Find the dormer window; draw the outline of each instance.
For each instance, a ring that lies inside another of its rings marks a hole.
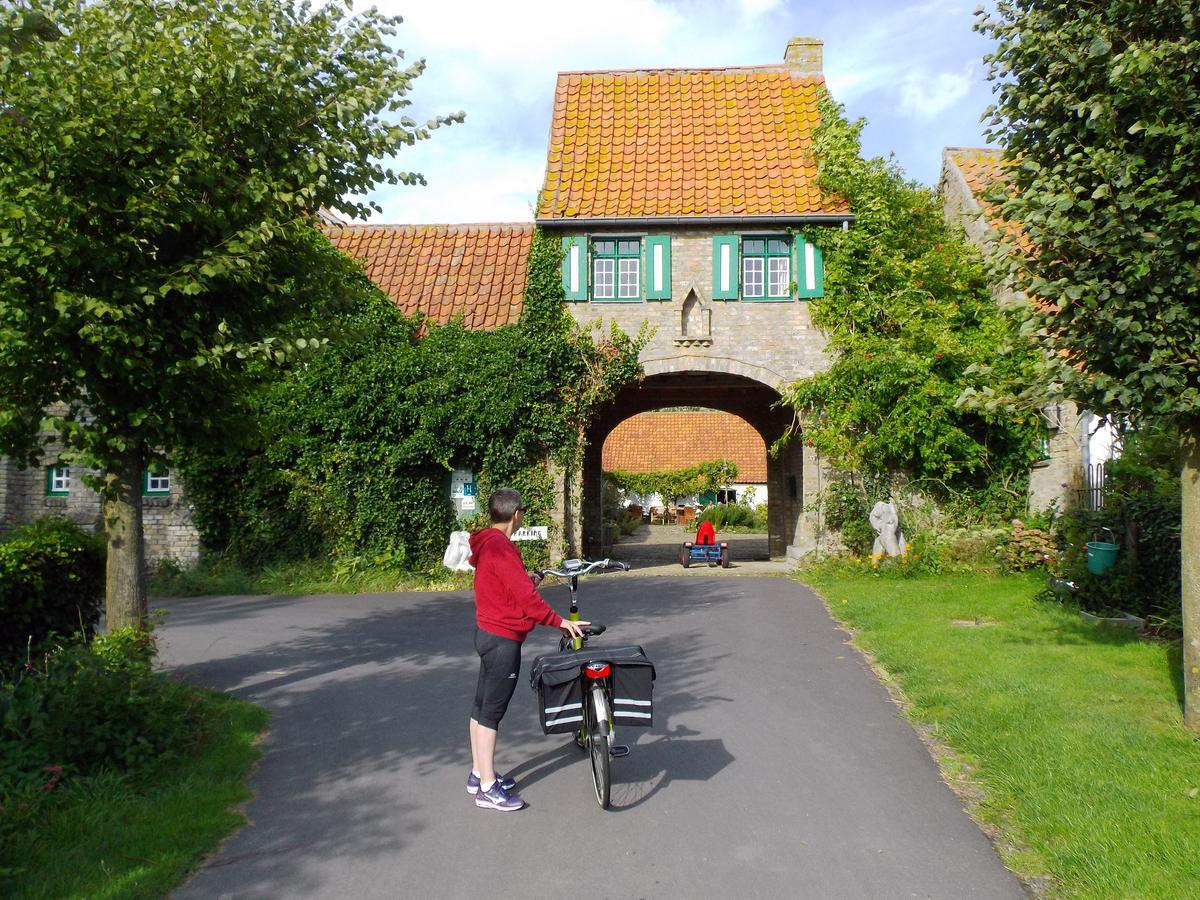
[[[637,238],[599,238],[592,241],[592,263],[593,267],[592,290],[592,300],[639,300],[641,295],[641,241]]]
[[[744,237],[742,243],[742,296],[747,299],[790,299],[791,265],[791,250],[789,238],[784,237]]]

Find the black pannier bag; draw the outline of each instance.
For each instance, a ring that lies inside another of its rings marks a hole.
[[[646,658],[646,652],[640,647],[621,647],[624,653],[618,657],[615,653],[610,660],[612,664],[612,724],[645,728],[654,725],[654,664]]]
[[[652,686],[657,673],[640,646],[610,648],[587,648],[580,652],[567,652],[538,656],[533,662],[530,678],[531,686],[538,695],[540,721],[545,734],[575,733],[583,722],[581,670],[589,661],[610,662],[613,668],[612,683],[613,718],[615,725],[646,727],[653,725]]]
[[[539,717],[544,734],[576,732],[583,723],[582,692],[580,681],[581,666],[587,661],[584,655],[572,653],[559,653],[536,657],[533,663],[530,678],[531,686],[538,695]]]
[[[650,727],[653,723],[652,687],[657,672],[640,645],[610,649],[600,648],[592,654],[612,663],[613,669],[612,696],[612,713],[615,726],[638,727]]]

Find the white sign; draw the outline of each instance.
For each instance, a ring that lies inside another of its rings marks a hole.
[[[516,531],[512,536],[513,541],[548,540],[548,526],[525,526]]]
[[[461,498],[475,495],[475,487],[474,476],[472,472],[464,470],[454,470],[451,475],[451,498]]]
[[[460,498],[459,508],[463,511],[474,511],[476,508],[476,501],[474,496],[464,496]]]

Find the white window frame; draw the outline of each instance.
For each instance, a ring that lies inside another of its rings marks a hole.
[[[783,301],[791,299],[792,250],[792,240],[789,236],[775,234],[771,235],[753,234],[741,236],[742,260],[742,273],[741,296],[746,299]],[[747,254],[745,247],[747,241],[760,241],[764,244],[762,252]],[[769,246],[774,241],[784,242],[785,252],[772,251]],[[751,278],[751,267],[757,270]],[[772,287],[781,287],[779,291],[774,291]]]
[[[146,474],[145,489],[144,493],[147,495],[162,495],[169,494],[171,489],[170,480],[170,470],[166,469],[159,473],[155,473],[148,470]]]
[[[590,296],[591,300],[611,302],[615,301],[634,302],[642,300],[642,255],[645,249],[643,235],[601,235],[592,235],[590,244],[592,273],[592,280]],[[595,247],[599,242],[610,242],[614,244],[613,254],[597,255]],[[622,251],[621,244],[633,242],[637,245],[636,252]]]
[[[51,495],[64,495],[70,493],[71,483],[70,465],[57,465],[50,467],[50,472],[48,478],[48,493]]]

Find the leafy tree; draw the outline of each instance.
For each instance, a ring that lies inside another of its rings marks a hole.
[[[0,120],[0,447],[30,462],[36,459],[45,423],[68,447],[72,461],[100,470],[108,546],[107,607],[109,628],[141,622],[146,612],[139,484],[146,464],[184,441],[208,433],[231,388],[252,358],[281,363],[326,337],[291,333],[283,326],[305,302],[319,302],[324,262],[312,217],[324,207],[359,216],[368,210],[353,199],[384,181],[413,183],[420,175],[392,172],[377,161],[461,115],[437,119],[424,128],[405,118],[392,122],[423,63],[406,66],[390,41],[399,20],[370,12],[351,17],[348,3],[311,4],[268,0],[102,0],[77,6],[74,0],[29,0],[0,12],[0,95],[5,105]]]
[[[996,261],[1014,288],[1040,301],[1026,308],[1026,326],[1051,357],[1066,361],[1058,374],[1068,395],[1089,409],[1173,423],[1181,434],[1183,521],[1182,529],[1185,719],[1200,731],[1200,327],[1200,82],[1195,61],[1200,57],[1200,14],[1195,3],[1172,0],[1101,0],[1087,5],[1061,0],[999,0],[992,14],[981,13],[976,28],[996,42],[988,61],[995,94],[989,136],[1004,145],[1012,185],[1001,212],[1010,223]]]
[[[791,385],[783,394],[801,413],[805,436],[835,467],[873,482],[901,473],[924,492],[996,513],[1024,512],[1028,465],[1034,457],[1038,427],[1034,418],[1002,409],[971,409],[955,406],[959,395],[982,379],[981,370],[1020,371],[1031,365],[1036,354],[1017,341],[992,297],[979,254],[943,217],[935,192],[909,180],[892,160],[862,158],[860,136],[865,121],[847,122],[841,106],[827,97],[821,102],[821,125],[814,139],[822,188],[847,198],[856,220],[848,230],[815,234],[826,250],[826,295],[812,303],[813,321],[828,333],[831,368]]]

